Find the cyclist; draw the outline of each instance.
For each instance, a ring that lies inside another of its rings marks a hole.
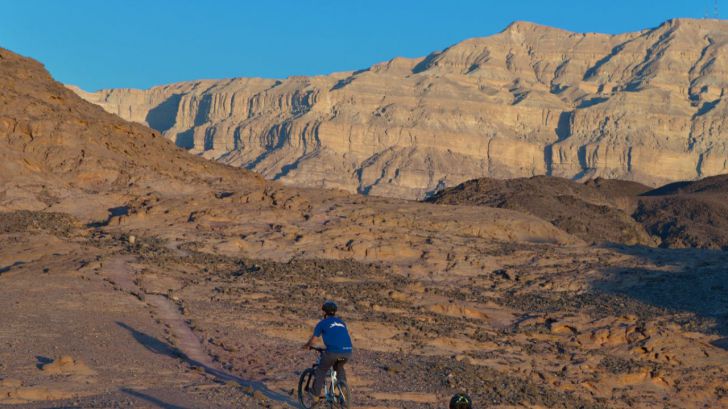
[[[346,378],[344,364],[351,358],[353,349],[351,339],[346,324],[340,318],[336,317],[337,305],[332,301],[326,301],[322,307],[324,313],[324,317],[315,327],[313,334],[303,348],[312,348],[312,343],[316,337],[322,337],[323,341],[326,346],[326,351],[322,354],[320,362],[316,370],[313,388],[310,392],[315,400],[319,401],[323,399],[320,395],[325,379],[327,371],[333,366],[340,381],[345,382]]]
[[[471,398],[467,395],[462,393],[457,393],[450,399],[449,409],[472,409],[472,402]]]

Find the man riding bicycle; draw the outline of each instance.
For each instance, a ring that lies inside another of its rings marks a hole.
[[[340,380],[346,382],[346,377],[344,365],[351,357],[353,349],[351,339],[346,325],[343,320],[335,316],[337,311],[337,305],[332,301],[326,301],[322,307],[324,313],[324,317],[315,327],[313,334],[303,348],[312,348],[315,337],[322,337],[323,341],[326,346],[326,351],[322,354],[320,362],[316,370],[313,388],[310,392],[316,400],[322,400],[321,393],[327,371],[333,366]]]

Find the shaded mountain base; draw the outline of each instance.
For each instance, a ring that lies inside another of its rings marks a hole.
[[[639,199],[639,205],[633,216],[651,234],[660,238],[662,247],[677,248],[695,248],[728,249],[728,175],[722,175],[691,182],[680,182],[669,184],[641,195]]]
[[[441,191],[427,201],[434,203],[451,205],[464,204],[504,208],[525,212],[550,222],[556,226],[589,242],[610,242],[631,245],[658,245],[670,248],[697,248],[728,249],[728,175],[722,175],[691,182],[678,182],[651,190],[646,186],[633,182],[617,180],[595,179],[582,184],[563,178],[544,176],[506,180],[478,179]]]
[[[634,192],[647,191],[648,187],[631,182],[598,180],[588,184],[579,184],[568,179],[546,176],[505,180],[481,179],[469,181],[455,187],[441,191],[428,201],[439,204],[469,204],[511,209],[524,212],[538,217],[550,222],[563,230],[589,242],[610,242],[651,245],[653,241],[644,228],[629,216],[629,209],[636,201]]]

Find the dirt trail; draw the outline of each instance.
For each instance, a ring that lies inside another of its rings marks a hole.
[[[155,315],[171,332],[180,359],[192,367],[200,368],[221,382],[234,382],[244,387],[248,387],[262,394],[269,399],[298,408],[298,403],[286,395],[272,391],[260,382],[243,379],[226,371],[212,359],[179,311],[177,305],[167,297],[159,294],[146,294],[134,281],[135,270],[131,264],[136,260],[133,256],[117,256],[105,262],[102,271],[102,276],[121,290],[143,299],[153,310]]]
[[[144,297],[146,302],[154,308],[156,316],[163,322],[169,326],[170,330],[174,335],[176,347],[185,355],[187,359],[196,363],[203,367],[214,368],[215,364],[210,356],[206,353],[199,340],[186,323],[176,307],[167,297],[159,295],[152,295]]]

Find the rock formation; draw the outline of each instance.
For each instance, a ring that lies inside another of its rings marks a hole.
[[[682,408],[728,407],[728,318],[724,286],[728,279],[728,251],[655,249],[643,246],[591,246],[542,219],[513,210],[471,206],[447,206],[390,198],[360,196],[334,190],[283,186],[246,170],[214,163],[187,153],[147,127],[122,120],[85,101],[51,79],[40,64],[0,48],[0,329],[0,399],[0,403],[31,408],[64,407],[297,407],[290,392],[297,387],[299,370],[312,364],[316,355],[300,349],[319,315],[320,300],[336,299],[349,326],[358,354],[350,381],[357,407],[442,408],[455,390],[468,390],[475,402],[502,407],[600,408],[651,408],[667,404]],[[629,208],[615,197],[632,197],[646,189],[638,184],[593,179],[586,187],[564,179],[551,190],[589,203],[600,200]],[[682,196],[725,193],[725,180],[712,178],[693,184],[674,185],[650,194]],[[676,213],[681,223],[691,223],[695,211]]]
[[[728,249],[728,176],[722,175],[691,182],[681,182],[668,185],[646,193],[640,198],[638,207],[633,215],[636,220],[643,224],[649,233],[660,238],[662,247],[683,248],[696,247],[714,249]]]
[[[445,187],[478,177],[510,178],[545,174],[577,179],[601,177],[633,180],[652,185],[725,173],[728,168],[728,136],[722,99],[728,78],[726,70],[728,21],[675,19],[647,31],[617,35],[580,34],[523,22],[513,23],[500,33],[489,37],[470,39],[419,59],[396,58],[359,71],[281,80],[244,78],[185,82],[143,90],[115,89],[89,93],[74,88],[81,96],[126,119],[147,124],[183,147],[229,164],[248,167],[272,179],[295,185],[333,187],[374,195],[420,198]]]
[[[483,178],[468,181],[454,187],[444,189],[426,200],[438,204],[483,206],[515,210],[529,214],[550,222],[557,227],[588,242],[652,246],[659,245],[666,248],[694,248],[728,250],[728,175],[720,175],[693,181],[677,182],[653,189],[635,182],[597,178],[582,184],[562,178],[543,176],[502,180]]]
[[[460,205],[465,204],[512,209],[533,215],[550,222],[561,229],[577,236],[588,242],[606,242],[628,244],[654,245],[655,241],[630,215],[638,205],[638,194],[651,189],[635,183],[608,179],[609,187],[599,178],[587,184],[577,183],[567,179],[545,176],[500,180],[485,178],[468,181],[455,187],[444,189],[427,200],[439,204]]]

